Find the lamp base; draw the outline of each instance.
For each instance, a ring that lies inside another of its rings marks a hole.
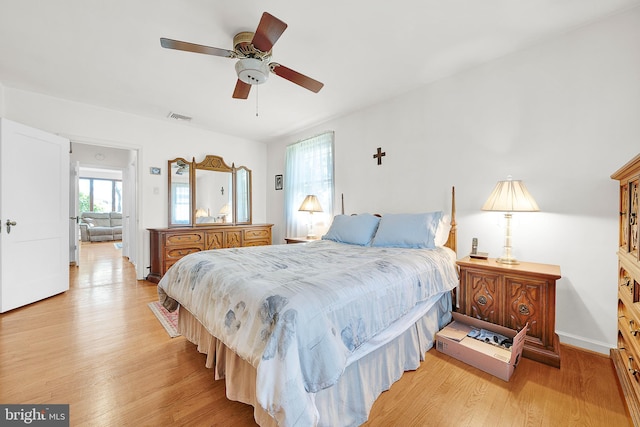
[[[513,258],[501,257],[502,258],[497,258],[496,261],[497,263],[511,265],[516,265],[520,263],[517,259]]]

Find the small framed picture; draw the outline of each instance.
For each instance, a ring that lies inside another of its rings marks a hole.
[[[159,167],[150,167],[150,174],[155,175],[161,175],[161,168]]]
[[[283,175],[279,174],[277,175],[275,175],[275,190],[282,190],[283,188]]]

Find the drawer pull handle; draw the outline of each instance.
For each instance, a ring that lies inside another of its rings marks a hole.
[[[633,336],[637,336],[637,335],[640,331],[640,330],[634,329],[634,320],[632,319],[630,320],[629,321],[630,332]]]
[[[636,370],[632,365],[633,361],[634,360],[632,356],[628,356],[628,369],[630,373],[634,376],[640,373],[640,371]]]
[[[524,304],[520,304],[518,308],[519,313],[522,315],[529,315],[530,313],[529,307],[528,306]]]
[[[477,304],[483,305],[483,306],[487,304],[487,300],[486,296],[483,295],[479,297],[477,301],[479,303]]]
[[[631,284],[631,278],[628,276],[624,276],[623,279],[623,283],[620,284],[620,286],[625,286],[629,287]]]

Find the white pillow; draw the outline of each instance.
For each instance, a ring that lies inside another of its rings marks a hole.
[[[445,245],[448,239],[451,228],[451,217],[447,214],[443,214],[439,221],[435,234],[434,243],[436,247],[441,247]]]

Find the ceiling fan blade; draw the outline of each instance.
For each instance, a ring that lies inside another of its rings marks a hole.
[[[196,44],[187,42],[169,39],[165,38],[161,38],[160,41],[163,48],[173,49],[191,52],[217,56],[226,57],[232,58],[236,56],[234,52],[229,50]]]
[[[315,93],[319,92],[325,84],[306,76],[280,64],[276,63],[270,63],[270,68],[273,73],[281,77],[307,89]]]
[[[266,12],[264,12],[262,16],[252,41],[254,47],[263,52],[269,52],[287,27],[287,24]]]
[[[251,85],[244,82],[238,79],[234,90],[233,97],[233,98],[240,99],[247,99],[251,88]]]

